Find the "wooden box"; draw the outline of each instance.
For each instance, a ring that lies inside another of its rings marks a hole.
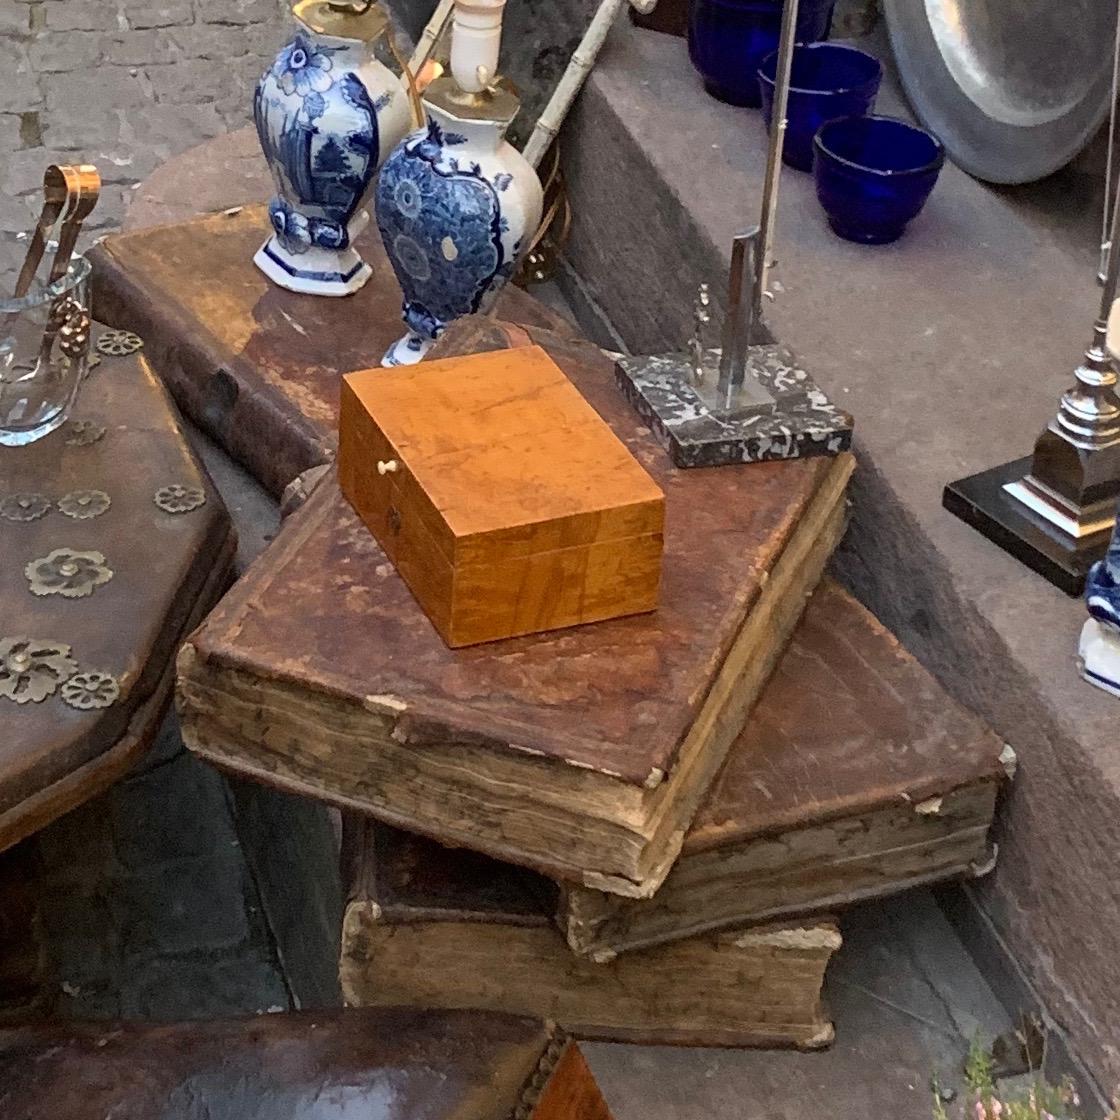
[[[542,347],[526,347],[431,362],[407,369],[361,371],[344,378],[340,424],[339,477],[342,491],[383,548],[447,644],[458,647],[651,611],[657,607],[664,525],[664,494]]]

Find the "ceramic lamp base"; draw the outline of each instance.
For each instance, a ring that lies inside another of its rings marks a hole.
[[[388,349],[382,359],[381,363],[382,367],[388,368],[411,365],[422,361],[434,345],[435,341],[411,331],[403,336]]]
[[[285,248],[277,234],[273,234],[254,257],[254,263],[271,281],[284,289],[300,293],[331,297],[341,297],[353,294],[363,287],[373,273],[371,267],[364,262],[353,247],[354,238],[365,228],[369,221],[368,213],[362,211],[349,226],[350,246],[340,251],[313,246],[301,246],[302,252],[294,253]]]
[[[1095,619],[1090,619],[1085,623],[1080,637],[1078,663],[1084,680],[1120,698],[1120,635]]]

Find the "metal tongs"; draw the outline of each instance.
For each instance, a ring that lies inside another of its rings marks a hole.
[[[83,224],[97,204],[101,189],[100,173],[91,165],[51,165],[45,170],[43,182],[44,203],[15,286],[14,295],[17,300],[26,297],[38,272],[52,232],[61,219],[55,252],[46,281],[48,287],[64,277],[70,265]],[[58,297],[52,306],[39,355],[40,365],[48,361],[56,337],[62,330],[65,338],[88,330],[88,310],[71,297]]]
[[[62,224],[47,284],[54,283],[64,275],[69,265],[82,225],[97,204],[101,188],[101,178],[96,168],[90,165],[51,165],[45,170],[43,182],[44,203],[16,284],[14,295],[16,299],[25,298],[38,271],[52,232],[61,215]]]

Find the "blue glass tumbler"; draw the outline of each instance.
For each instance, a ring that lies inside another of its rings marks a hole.
[[[783,4],[780,0],[691,0],[688,40],[690,57],[710,94],[720,100],[734,105],[760,107],[757,71],[764,58],[778,47]],[[797,38],[799,42],[817,42],[828,35],[835,0],[802,0],[798,13]]]
[[[865,115],[871,111],[882,79],[883,68],[876,58],[856,48],[837,43],[821,42],[799,45],[794,49],[783,158],[788,165],[807,172],[812,170],[814,137],[822,124],[834,118]],[[764,60],[758,72],[764,117],[767,129],[771,128],[778,55],[776,50]]]
[[[866,244],[885,244],[899,239],[909,222],[921,211],[934,188],[945,159],[944,147],[935,136],[916,126],[891,117],[870,115],[843,118],[825,123],[815,136],[814,172],[817,194],[834,232],[845,239]]]

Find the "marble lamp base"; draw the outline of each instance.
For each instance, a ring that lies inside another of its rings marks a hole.
[[[1078,663],[1081,676],[1088,682],[1120,698],[1120,633],[1093,618],[1087,620],[1082,630],[1079,644]]]
[[[364,262],[353,247],[354,239],[366,228],[370,219],[368,211],[362,209],[351,222],[348,229],[349,245],[342,249],[325,248],[301,239],[298,228],[287,236],[276,231],[254,256],[254,263],[273,282],[284,289],[301,293],[332,297],[342,297],[352,294],[362,288],[372,275],[371,267]]]
[[[750,347],[746,379],[735,408],[728,410],[720,406],[716,386],[721,351],[703,351],[704,385],[694,384],[691,358],[684,353],[618,357],[615,382],[634,408],[668,450],[675,466],[682,468],[706,467],[839,454],[851,447],[852,417],[831,403],[786,348],[773,344]]]

